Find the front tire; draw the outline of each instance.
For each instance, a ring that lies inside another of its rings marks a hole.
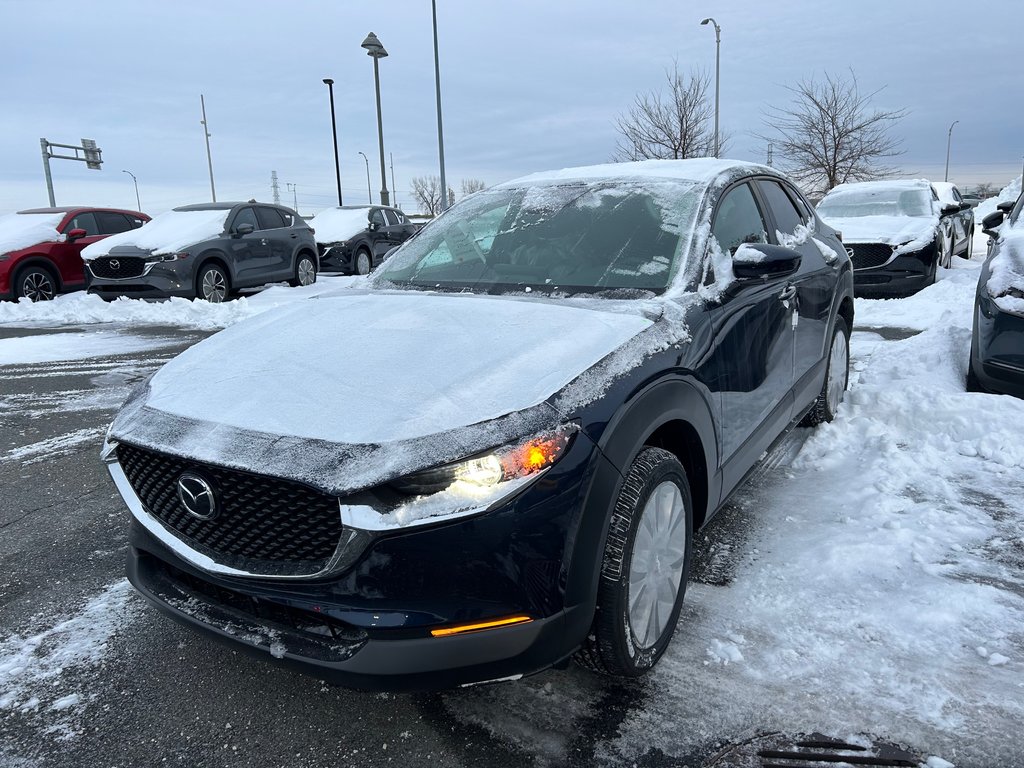
[[[691,495],[685,470],[674,455],[660,448],[648,447],[642,450],[631,465],[613,510],[603,556],[597,604],[592,632],[577,655],[577,661],[592,670],[621,677],[638,677],[652,668],[667,648],[678,621],[690,569],[693,516]]]
[[[228,275],[222,267],[214,262],[203,266],[196,280],[196,297],[213,303],[221,303],[228,298],[230,291],[230,285]]]
[[[368,275],[372,268],[372,259],[369,251],[363,249],[359,249],[354,256],[353,270],[353,274],[360,275]]]
[[[301,254],[297,259],[295,276],[289,280],[289,284],[293,287],[313,285],[316,282],[317,272],[316,264],[313,258],[307,254]]]
[[[29,298],[32,302],[53,300],[57,292],[57,282],[52,272],[45,267],[38,265],[29,265],[19,269],[12,284],[15,299]]]
[[[801,422],[800,426],[813,427],[825,422],[831,422],[835,417],[840,403],[847,388],[849,375],[849,339],[850,333],[845,319],[841,316],[837,316],[830,348],[825,377],[822,388],[812,408]]]

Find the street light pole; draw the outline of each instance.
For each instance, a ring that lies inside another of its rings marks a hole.
[[[359,150],[358,154],[362,155],[366,164],[367,183],[368,197],[368,201],[372,206],[372,197],[370,175],[368,158],[365,153]]]
[[[208,131],[208,125],[205,110],[205,102],[204,97],[201,93],[201,98],[202,118],[201,123],[203,127],[207,154],[211,188],[212,201],[216,203],[216,196],[214,182],[214,178],[212,166],[212,158],[209,139],[211,135]]]
[[[434,47],[435,79],[437,114],[440,173],[441,191],[440,206],[442,213],[448,206],[444,153],[440,81],[436,5],[436,0],[432,0],[433,37]]]
[[[956,120],[949,127],[947,139],[947,151],[945,172],[944,181],[948,182],[949,170],[951,139],[952,128],[960,121]]]
[[[293,183],[286,183],[288,190],[293,192],[293,208],[298,214],[297,197],[297,184]]]
[[[136,176],[132,172],[127,170],[123,170],[122,172],[127,173],[133,179],[135,191],[137,202],[137,208],[136,210],[141,212],[141,204],[139,196],[138,185]]]
[[[394,168],[393,157],[393,153],[389,152],[390,166],[391,173],[392,179],[392,191],[394,194],[394,201],[395,207],[400,207],[397,200],[397,186],[395,182]]]
[[[342,198],[342,186],[340,172],[339,151],[338,146],[336,125],[335,106],[333,92],[334,79],[324,78],[323,83],[327,84],[329,89],[333,142],[334,153],[336,169],[336,175],[338,198],[338,202],[339,206],[343,205]]]
[[[385,158],[383,138],[379,70],[379,60],[389,55],[374,33],[370,32],[361,45],[373,59],[377,114],[379,147],[380,170],[382,179],[380,197],[381,205],[390,205],[389,193],[386,184]]]
[[[716,59],[715,82],[715,116],[714,139],[714,156],[718,158],[720,151],[719,128],[720,83],[720,37],[721,27],[714,19],[709,17],[701,21],[701,25],[713,24],[716,35]]]

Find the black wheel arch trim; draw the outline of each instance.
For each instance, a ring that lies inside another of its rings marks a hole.
[[[55,283],[55,292],[62,292],[64,287],[59,268],[52,260],[43,255],[38,254],[34,254],[22,258],[13,265],[10,271],[12,294],[14,293],[14,281],[25,268],[36,266],[44,269],[48,272]]]
[[[709,519],[717,507],[721,491],[721,476],[719,470],[717,433],[711,408],[699,385],[681,377],[658,380],[639,391],[624,404],[608,422],[597,443],[599,453],[582,505],[575,539],[567,543],[565,601],[567,606],[583,603],[596,608],[603,550],[612,512],[630,464],[660,427],[678,421],[688,423],[699,436],[705,469],[706,511],[700,510],[699,518]]]

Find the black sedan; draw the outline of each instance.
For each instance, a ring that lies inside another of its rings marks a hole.
[[[392,256],[367,289],[301,303],[230,328],[184,352],[142,385],[115,418],[102,456],[132,515],[128,576],[137,589],[167,615],[214,638],[347,686],[369,689],[428,689],[521,677],[577,659],[589,668],[621,676],[640,676],[660,659],[675,631],[688,578],[693,538],[736,489],[762,454],[792,426],[832,420],[846,389],[854,306],[851,264],[839,241],[793,184],[770,168],[731,161],[689,160],[607,165],[531,176],[480,192],[455,205]],[[309,393],[329,394],[331,409],[310,409]],[[355,326],[361,333],[339,336],[335,329]]]
[[[419,229],[400,209],[380,206],[340,206],[320,211],[312,220],[323,269],[362,275],[367,274],[384,260],[387,253],[414,235]]]
[[[853,262],[855,290],[857,297],[882,298],[908,296],[935,282],[938,268],[951,266],[954,239],[950,236],[946,217],[961,214],[960,204],[942,205],[928,180],[887,180],[842,184],[830,191],[818,204],[818,214],[831,226],[838,230]]]
[[[968,389],[1007,394],[1024,397],[1024,214],[1024,195],[1017,200],[1008,217],[1003,209],[986,216],[983,222],[984,232],[993,238],[989,253],[981,272],[976,292],[971,349],[967,378]]]

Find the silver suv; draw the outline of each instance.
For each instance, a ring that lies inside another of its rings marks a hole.
[[[85,249],[82,255],[87,267],[89,292],[105,297],[165,298],[175,296],[221,302],[237,289],[285,280],[296,286],[314,284],[319,265],[313,231],[294,211],[282,206],[260,203],[252,200],[245,203],[208,203],[179,207],[158,216],[141,228],[110,237]]]

